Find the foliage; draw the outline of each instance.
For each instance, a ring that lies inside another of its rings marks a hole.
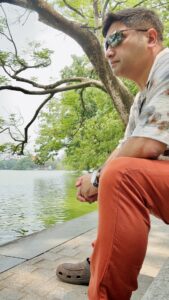
[[[28,49],[25,51],[29,51],[28,54],[30,51],[30,54],[29,54],[34,64],[39,65],[43,66],[41,67],[46,67],[51,64],[51,56],[53,53],[53,51],[47,48],[43,48],[41,44],[41,43],[33,41],[28,44]],[[25,54],[24,51],[23,53]]]
[[[10,82],[11,78],[16,79],[16,75],[25,70],[31,68],[45,68],[51,64],[51,56],[54,52],[44,47],[38,42],[33,41],[27,44],[27,49],[25,50],[18,49],[14,39],[11,33],[9,25],[5,15],[4,17],[0,17],[0,34],[8,41],[10,50],[6,51],[0,50],[0,63],[1,71],[5,74],[0,76],[0,85],[4,85]]]
[[[84,90],[71,91],[63,93],[60,98],[52,100],[41,114],[39,119],[40,125],[40,132],[37,141],[37,156],[40,162],[44,162],[51,157],[55,157],[59,149],[64,148],[66,154],[65,163],[75,169],[86,169],[88,170],[100,166],[116,146],[123,133],[124,128],[115,110],[112,106],[111,101],[107,94],[95,88],[89,88]],[[62,71],[62,76],[79,76],[90,75],[97,76],[92,71],[91,66],[86,58],[73,56],[73,64],[69,67],[65,67]]]
[[[94,117],[86,121],[84,126],[80,129],[75,137],[66,150],[67,156],[66,160],[73,168],[78,169],[84,169],[88,170],[97,168],[103,164],[112,151],[117,145],[120,138],[122,137],[124,128],[115,110],[110,107],[108,110],[103,112],[99,111],[97,113]]]
[[[13,153],[15,153],[16,147],[15,142],[14,144],[13,140],[19,142],[20,142],[20,139],[19,139],[22,135],[21,131],[20,129],[23,124],[23,117],[19,114],[12,113],[10,114],[9,115],[7,119],[7,116],[4,120],[0,115],[0,133],[8,134],[11,140],[7,141],[9,142],[5,142],[2,144],[0,144],[0,152]],[[19,144],[18,147],[19,149]]]
[[[0,129],[1,131],[4,125],[4,121],[5,122],[3,118],[2,117],[1,115],[0,118]]]
[[[169,6],[169,2],[164,0],[157,1],[155,0],[145,0],[141,1],[133,0],[126,0],[120,1],[117,0],[113,1],[96,1],[98,6],[98,13],[99,25],[101,25],[104,11],[106,7],[106,12],[111,11],[116,11],[127,8],[132,7],[136,7],[140,6],[155,10],[160,16],[165,25],[166,31],[168,33],[168,25],[169,17],[168,12]],[[80,0],[71,1],[69,0],[52,0],[54,1],[47,1],[52,4],[64,15],[73,20],[83,23],[87,24],[87,26],[95,26],[94,9],[94,1],[88,0],[84,1]],[[105,8],[105,3],[107,5]]]
[[[133,96],[135,96],[138,92],[139,90],[137,85],[132,81],[127,79],[123,79],[123,81],[126,87],[129,89]]]
[[[0,144],[0,152],[4,152],[6,149],[6,144]]]
[[[68,78],[75,77],[79,77],[81,76],[96,79],[98,79],[98,76],[95,71],[92,65],[87,57],[83,55],[84,56],[71,55],[73,63],[72,62],[71,67],[69,66],[65,66],[63,70],[60,71],[60,74],[63,79]]]
[[[87,25],[90,26],[94,26],[94,22],[93,5],[93,1],[89,0],[81,1],[83,0],[76,0],[72,2],[73,1],[67,0],[66,1],[60,0],[52,0],[53,4],[57,6],[57,8],[60,12],[61,13],[69,18],[69,19],[79,21],[77,22],[86,23],[87,21]],[[98,3],[100,2],[99,0]]]
[[[5,85],[9,83],[10,82],[9,79],[8,80],[5,76],[1,75],[0,76],[0,85]]]

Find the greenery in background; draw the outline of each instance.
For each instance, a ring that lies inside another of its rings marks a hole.
[[[39,121],[40,129],[39,136],[36,142],[37,146],[36,149],[38,160],[42,163],[48,159],[55,156],[60,148],[65,148],[66,157],[65,157],[64,161],[67,167],[75,169],[83,169],[87,170],[99,167],[117,145],[119,140],[123,136],[124,127],[116,111],[112,105],[112,103],[108,95],[102,91],[95,88],[88,88],[84,90],[71,91],[62,93],[61,98],[54,99],[48,104],[46,109],[40,114]],[[73,56],[73,64],[69,67],[65,67],[62,72],[62,78],[74,76],[87,76],[91,78],[97,78],[97,77],[89,61],[84,57]]]
[[[17,159],[1,160],[0,161],[0,170],[32,170],[37,168],[37,167],[29,157],[23,157],[25,158]]]
[[[40,170],[44,169],[51,170],[59,170],[63,168],[62,162],[59,160],[48,160],[44,165],[40,166],[38,166],[35,160],[35,157],[29,156],[22,157],[15,159],[1,159],[0,162],[0,170],[35,170],[40,169]]]

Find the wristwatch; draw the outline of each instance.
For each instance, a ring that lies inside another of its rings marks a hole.
[[[91,180],[91,182],[94,187],[98,187],[99,185],[99,181],[100,173],[101,169],[99,169],[95,171],[92,173]]]

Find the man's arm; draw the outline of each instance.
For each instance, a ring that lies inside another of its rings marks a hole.
[[[166,149],[166,144],[160,142],[149,138],[137,137],[130,137],[120,148],[116,148],[109,157],[103,166],[102,170],[103,170],[105,165],[110,161],[116,159],[114,158],[123,157],[131,157],[149,159],[157,159],[160,154],[163,154]],[[76,184],[76,186],[78,189],[77,193],[77,197],[81,202],[85,201],[92,202],[97,200],[97,188],[93,187],[91,183],[91,174],[87,174],[79,178]]]
[[[107,161],[111,160],[118,157],[133,157],[138,158],[153,159],[157,159],[157,157],[161,154],[163,154],[166,149],[167,145],[161,142],[149,138],[139,137],[130,137],[120,148],[115,150],[117,152],[111,154]]]

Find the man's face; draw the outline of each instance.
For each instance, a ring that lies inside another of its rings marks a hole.
[[[123,24],[119,22],[112,24],[109,29],[107,33],[106,40],[108,41],[107,45],[106,56],[111,66],[115,76],[120,76],[131,79],[137,82],[140,75],[144,68],[147,60],[147,43],[146,30],[141,32],[137,31],[127,27]],[[113,32],[117,32],[116,37],[112,36]],[[121,35],[121,30],[124,30]]]

